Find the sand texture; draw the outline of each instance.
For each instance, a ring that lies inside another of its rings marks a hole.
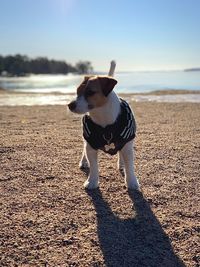
[[[198,203],[199,199],[200,153],[200,104],[181,103],[177,104],[149,103],[141,103],[132,103],[136,118],[138,127],[135,143],[136,156],[135,167],[142,189],[142,193],[128,192],[124,185],[124,179],[117,169],[117,157],[99,153],[100,183],[100,190],[86,191],[82,187],[87,175],[77,167],[82,153],[82,131],[79,117],[68,112],[65,106],[15,107],[0,107],[0,128],[1,132],[0,145],[0,266],[5,267],[20,266],[30,266],[63,267],[68,266],[145,267],[200,266],[199,247],[200,220]]]

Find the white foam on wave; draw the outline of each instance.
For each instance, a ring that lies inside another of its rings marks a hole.
[[[161,102],[176,103],[185,102],[196,103],[200,103],[200,94],[174,94],[170,95],[170,94],[168,95],[136,95],[131,98],[131,100],[139,102]]]
[[[37,94],[2,94],[0,97],[0,106],[33,106],[52,105],[66,105],[75,97],[72,95],[61,95],[41,94],[43,95]]]
[[[17,94],[14,93],[10,94],[1,94],[0,97],[0,106],[24,106],[47,105],[67,105],[71,100],[75,98],[75,95],[71,94],[59,95],[61,94],[22,94],[24,93]],[[129,100],[140,102],[156,102],[179,103],[185,102],[194,103],[200,103],[200,94],[176,94],[174,95],[133,95],[135,96],[128,95],[125,97],[128,101]]]

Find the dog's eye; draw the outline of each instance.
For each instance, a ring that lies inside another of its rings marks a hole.
[[[92,96],[97,92],[91,91],[93,90],[88,90],[85,95],[87,96],[85,97],[89,97]]]

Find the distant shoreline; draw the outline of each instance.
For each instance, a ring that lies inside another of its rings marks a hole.
[[[117,71],[114,73],[118,74],[122,74],[139,73],[152,73],[156,72],[160,73],[164,72],[200,72],[200,68],[188,68],[188,69],[162,70],[141,70],[121,71]],[[78,72],[57,73],[52,73],[50,72],[48,73],[32,73],[18,74],[20,75],[15,74],[13,75],[9,73],[5,75],[1,75],[0,73],[0,78],[18,78],[29,77],[33,75],[56,75],[71,75],[69,74],[76,75],[80,75],[80,73]],[[107,75],[107,72],[103,71],[93,71],[93,72],[88,74],[86,73],[82,73],[82,75]]]
[[[200,68],[189,68],[191,69],[186,69],[183,71],[188,72],[193,72],[200,71]]]

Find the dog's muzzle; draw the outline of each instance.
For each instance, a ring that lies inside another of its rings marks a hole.
[[[68,106],[70,110],[70,111],[74,111],[76,108],[76,101],[73,101],[69,103]]]

